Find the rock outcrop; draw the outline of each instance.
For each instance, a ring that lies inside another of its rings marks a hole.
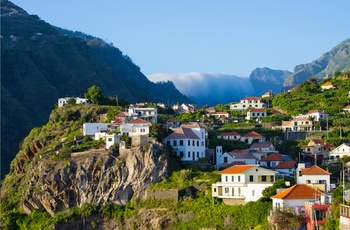
[[[59,211],[63,211],[75,206],[80,206],[85,203],[95,203],[98,207],[108,201],[123,205],[130,201],[132,197],[143,199],[146,193],[146,189],[149,184],[159,182],[167,178],[170,170],[168,158],[162,146],[157,143],[153,143],[147,151],[141,147],[129,149],[121,149],[120,151],[110,152],[103,150],[95,150],[77,153],[73,153],[70,158],[62,161],[53,160],[52,155],[43,156],[38,162],[31,162],[30,167],[31,179],[28,183],[28,191],[23,196],[21,200],[21,206],[25,213],[31,213],[31,210],[43,208],[53,216]]]

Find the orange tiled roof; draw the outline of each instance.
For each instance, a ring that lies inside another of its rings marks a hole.
[[[222,171],[218,172],[218,174],[240,174],[246,171],[255,167],[258,167],[255,165],[235,165]]]
[[[266,112],[266,110],[265,109],[253,108],[248,111],[249,112]]]
[[[313,166],[309,168],[306,168],[302,169],[302,175],[330,175],[331,173],[323,169],[316,165]]]
[[[216,115],[224,115],[228,114],[228,112],[215,112]]]
[[[228,132],[220,133],[219,136],[240,136],[240,134],[234,131],[232,132]]]
[[[243,136],[245,137],[264,137],[258,133],[254,131],[252,131],[247,134]]]
[[[296,163],[296,161],[288,161],[284,162],[280,162],[277,166],[276,169],[291,169],[295,167]]]
[[[331,82],[327,82],[322,85],[323,86],[333,86],[333,84]]]
[[[295,184],[295,185],[271,197],[271,198],[282,199],[315,199],[315,195],[320,195],[325,193],[320,192],[320,191],[309,186],[304,184]]]
[[[147,121],[140,118],[137,118],[129,122],[129,124],[147,124],[151,123]]]
[[[271,154],[266,157],[260,160],[263,161],[283,161],[282,154]]]

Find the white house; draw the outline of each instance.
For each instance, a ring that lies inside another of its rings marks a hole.
[[[309,141],[308,145],[300,147],[304,155],[311,155],[316,156],[318,157],[322,155],[324,158],[329,157],[331,151],[335,149],[335,146],[324,141],[320,139],[315,139]]]
[[[220,133],[218,136],[218,138],[221,138],[227,140],[240,140],[241,136],[239,133],[232,131],[234,132],[228,132]]]
[[[342,144],[331,151],[330,152],[330,157],[335,158],[341,158],[345,156],[350,156],[350,143],[344,143]]]
[[[319,121],[320,119],[324,119],[330,116],[326,113],[320,110],[309,110],[307,114],[300,114],[295,117],[298,118],[309,118],[313,117],[314,119],[314,121]]]
[[[278,172],[277,176],[283,177],[286,176],[294,178],[296,165],[296,161],[282,161],[284,162],[279,162],[277,166],[273,169]]]
[[[115,144],[120,143],[121,136],[113,133],[114,134],[109,134],[105,132],[97,132],[99,133],[95,133],[95,140],[98,140],[102,138],[105,142],[105,148],[108,149]]]
[[[68,100],[72,98],[75,99],[77,105],[78,104],[86,104],[90,103],[88,101],[88,99],[78,97],[74,98],[76,97],[65,97],[63,98],[59,98],[58,101],[58,107],[62,107],[67,104],[68,104]]]
[[[331,82],[327,82],[322,85],[321,86],[322,89],[324,90],[331,89],[335,88]]]
[[[257,143],[253,143],[251,147],[249,148],[252,150],[262,151],[268,153],[276,153],[279,151],[276,151],[274,145],[270,142],[261,142]]]
[[[267,187],[272,186],[275,180],[275,176],[276,172],[274,171],[262,168],[257,165],[235,165],[217,173],[221,175],[221,181],[214,184],[212,184],[212,196],[215,197],[222,198],[225,204],[244,204],[251,201],[256,201],[262,197],[262,191]]]
[[[223,154],[219,155],[217,155],[217,161],[216,159],[217,164],[217,168],[224,167],[234,162],[243,162],[246,164],[253,165],[257,164],[257,158],[249,152],[249,149],[245,150],[234,150],[230,152],[224,152]]]
[[[151,124],[151,123],[147,121],[140,118],[137,118],[133,120],[124,124],[121,124],[120,126],[120,130],[122,135],[134,136],[143,135],[148,135],[149,133],[149,128]]]
[[[146,108],[140,107],[130,106],[128,110],[128,115],[134,119],[139,118],[146,120],[152,123],[157,123],[157,108]]]
[[[311,131],[312,129],[312,122],[307,118],[301,117],[297,117],[299,118],[294,118],[293,120],[289,121],[282,121],[282,127],[283,131]]]
[[[255,142],[266,142],[266,138],[258,133],[254,131],[249,132],[248,134],[241,136],[240,141],[245,142],[249,144],[251,144]]]
[[[296,174],[296,183],[299,184],[304,184],[323,190],[321,191],[329,192],[331,188],[330,185],[330,177],[331,173],[323,169],[316,165],[313,166],[309,168],[305,168],[305,164],[303,163],[299,163],[298,166]]]
[[[84,123],[83,126],[83,135],[85,136],[89,136],[94,137],[95,135],[95,133],[102,132],[107,132],[109,124],[110,123]]]
[[[198,161],[199,158],[205,157],[206,142],[205,129],[196,123],[191,124],[182,125],[171,134],[163,139],[163,143],[172,146],[174,153],[181,158],[182,161]]]
[[[319,199],[322,195],[326,197],[326,194],[325,194],[318,190],[307,185],[303,184],[296,184],[291,187],[286,189],[275,195],[271,197],[273,205],[273,208],[290,208],[296,210],[302,211],[306,202],[312,200]]]
[[[260,109],[265,107],[265,105],[262,101],[261,103],[261,99],[257,97],[246,97],[248,98],[243,98],[239,103],[233,104],[230,105],[230,110],[244,111],[250,108],[260,108]]]
[[[267,113],[265,109],[256,108],[252,108],[247,112],[246,119],[246,120],[250,120],[256,118],[260,119],[259,120],[267,116]]]
[[[347,106],[343,108],[344,112],[348,112],[349,114],[350,110],[350,105],[347,105]]]

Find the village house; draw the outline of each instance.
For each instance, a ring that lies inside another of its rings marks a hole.
[[[213,107],[207,107],[209,108],[205,108],[205,113],[208,115],[212,114],[216,112],[216,109]]]
[[[334,160],[341,158],[345,156],[350,156],[350,143],[344,143],[339,146],[335,148],[331,151],[330,152],[330,158],[332,159],[336,159]]]
[[[305,184],[309,186],[313,187],[325,192],[330,192],[331,189],[330,184],[330,177],[331,173],[323,169],[316,165],[313,166],[308,168],[305,167],[305,163],[298,163],[297,171],[295,176],[297,180],[295,180],[297,184]]]
[[[172,146],[174,153],[181,158],[182,161],[198,161],[198,159],[205,157],[206,142],[206,138],[205,129],[195,122],[191,124],[181,125],[180,128],[174,130],[174,132],[165,138],[163,139],[163,143],[169,146]]]
[[[88,99],[77,97],[65,97],[63,98],[59,98],[58,101],[58,107],[62,107],[68,104],[69,99],[74,99],[76,104],[87,104],[89,103]]]
[[[266,142],[266,138],[258,133],[254,131],[253,131],[249,132],[249,133],[242,136],[241,135],[240,141],[245,142],[249,144],[255,143],[260,142],[258,143],[265,142]]]
[[[253,165],[257,164],[257,158],[249,152],[249,149],[245,149],[247,150],[234,150],[229,152],[225,152],[221,154],[217,154],[216,157],[216,168],[226,167],[228,165],[235,162],[242,162],[246,164]],[[216,148],[218,153],[223,151],[218,151],[218,148],[222,148],[221,146],[217,146]]]
[[[247,120],[258,119],[256,120],[261,121],[262,118],[267,117],[267,113],[265,109],[252,108],[247,112],[246,119]]]
[[[227,132],[221,133],[218,135],[218,139],[219,138],[227,140],[240,140],[241,136],[239,133],[232,131],[234,132]]]
[[[265,108],[265,105],[262,101],[261,103],[261,99],[257,97],[246,97],[248,98],[243,98],[239,103],[233,104],[230,105],[230,110],[240,111],[244,111],[250,108]]]
[[[289,121],[282,121],[282,129],[284,132],[303,131],[311,131],[313,126],[311,121],[307,118],[300,117],[298,118],[294,118],[293,120]]]
[[[273,97],[273,93],[270,91],[269,91],[265,93],[260,97],[263,98],[272,98]]]
[[[128,116],[132,118],[130,119],[142,118],[140,119],[146,120],[152,123],[157,123],[157,108],[146,108],[140,107],[130,106],[128,110]]]
[[[270,142],[261,142],[257,143],[255,142],[251,145],[250,149],[253,150],[255,150],[264,152],[269,153],[278,153],[278,151],[276,151],[274,145]]]
[[[132,136],[147,135],[149,134],[149,130],[151,123],[147,121],[140,118],[136,118],[136,119],[120,125],[120,131],[122,135],[126,135],[132,137]]]
[[[308,145],[300,147],[304,156],[309,156],[307,155],[316,156],[318,160],[320,158],[322,159],[327,158],[330,156],[330,152],[334,149],[335,149],[335,146],[326,142],[326,141],[315,139],[309,141]]]
[[[275,176],[276,172],[271,170],[262,168],[257,165],[235,165],[217,173],[221,175],[221,181],[214,184],[212,184],[212,196],[215,197],[222,198],[225,204],[244,204],[251,201],[256,201],[262,197],[262,191],[266,188],[273,185],[275,181]]]
[[[331,82],[327,82],[322,85],[321,86],[322,90],[334,89],[335,88]]]
[[[119,144],[121,141],[121,135],[120,135],[113,133],[110,134],[105,132],[97,132],[96,134],[95,132],[95,136],[94,140],[96,140],[103,139],[105,142],[105,149],[109,150],[108,149],[115,144]]]
[[[89,136],[89,137],[93,138],[95,137],[95,133],[102,132],[107,132],[108,130],[109,123],[84,123],[83,126],[83,135],[85,136]]]
[[[170,118],[166,120],[165,124],[165,128],[168,129],[175,129],[179,128],[181,124],[176,118],[172,117],[170,117]]]
[[[274,170],[279,173],[275,175],[277,176],[275,177],[283,177],[281,178],[287,177],[294,178],[295,175],[296,161],[292,161],[294,160],[290,161],[284,161],[279,163],[274,169]]]
[[[300,114],[295,117],[296,118],[308,118],[309,122],[311,118],[315,120],[312,121],[320,121],[320,119],[326,119],[330,115],[320,110],[309,110],[307,114]]]
[[[346,205],[340,204],[340,212],[339,229],[342,230],[348,230],[350,225],[350,206]]]
[[[229,117],[229,113],[227,112],[217,112],[213,113],[209,116],[214,116],[217,120],[223,123],[227,123],[228,120],[227,120]]]
[[[349,113],[350,113],[350,105],[348,105],[342,109],[344,110],[342,111]]]
[[[288,161],[292,161],[290,157],[287,155],[285,155],[277,153],[274,153],[270,154],[266,157],[260,160],[260,166],[267,168],[274,169],[282,162]]]

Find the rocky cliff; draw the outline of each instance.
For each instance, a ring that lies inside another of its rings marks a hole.
[[[27,183],[28,188],[27,193],[22,196],[21,203],[21,207],[25,213],[30,213],[32,209],[44,209],[54,216],[57,212],[62,211],[75,206],[80,206],[85,203],[94,203],[98,206],[103,204],[108,201],[112,201],[117,204],[124,205],[132,198],[144,198],[147,186],[151,183],[159,182],[168,177],[169,169],[169,164],[165,155],[158,155],[162,148],[159,144],[153,143],[148,151],[138,147],[131,149],[123,149],[109,152],[104,150],[94,150],[72,154],[70,158],[64,161],[56,161],[51,159],[50,155],[44,156],[36,163],[31,163],[29,173],[30,175],[34,175]]]

